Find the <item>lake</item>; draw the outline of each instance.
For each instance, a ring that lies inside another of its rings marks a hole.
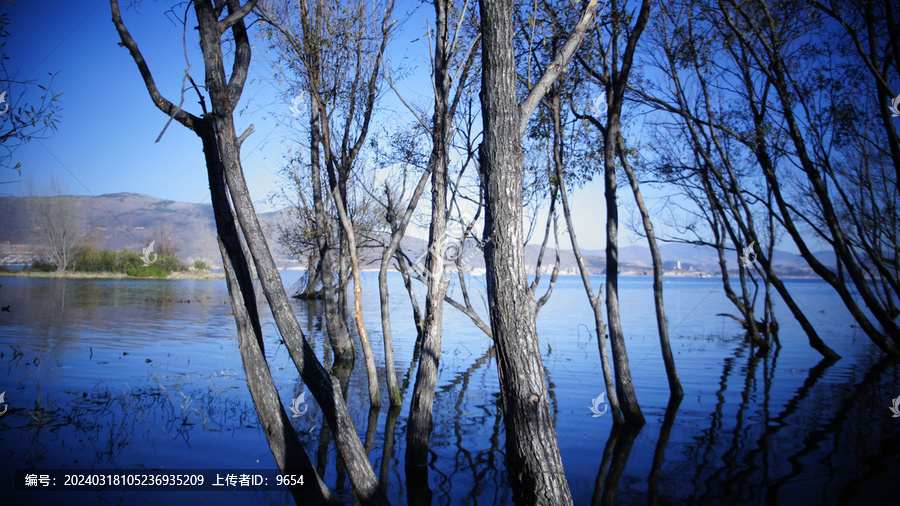
[[[776,305],[782,348],[754,356],[737,323],[716,313],[737,313],[723,295],[720,279],[665,278],[665,297],[672,347],[685,393],[680,405],[667,411],[668,391],[655,325],[650,277],[620,277],[620,297],[626,340],[637,396],[648,423],[640,431],[614,430],[610,413],[592,417],[591,401],[605,391],[591,312],[579,276],[562,276],[537,319],[563,461],[575,504],[787,503],[872,504],[895,502],[900,493],[900,418],[892,418],[891,400],[900,395],[900,365],[886,360],[857,327],[832,289],[819,280],[785,280],[786,285],[827,344],[844,358],[830,366],[822,364],[782,302]],[[285,490],[176,492],[100,491],[87,492],[15,491],[15,470],[158,469],[272,470],[276,467],[247,390],[225,280],[74,280],[0,277],[0,306],[11,306],[0,314],[0,383],[8,410],[0,420],[0,484],[16,504],[95,504],[100,503],[281,504],[293,502]],[[489,339],[462,314],[447,305],[427,483],[436,503],[511,504],[504,459],[504,435],[497,372]],[[404,471],[406,402],[391,434],[384,433],[388,421],[376,273],[365,273],[363,283],[365,319],[378,364],[384,406],[370,415],[362,353],[360,349],[346,399],[356,427],[392,503],[406,504],[409,490]],[[338,464],[333,444],[322,428],[322,416],[310,394],[306,413],[292,419],[310,458],[324,474],[324,482],[342,503],[354,502],[348,478]],[[390,274],[396,369],[402,392],[409,397],[415,379],[411,306],[398,274]],[[286,409],[305,390],[260,294],[267,357]],[[294,300],[298,319],[319,358],[329,357],[319,303]],[[470,278],[473,299],[486,319],[483,276]],[[296,284],[301,272],[283,272],[286,288]],[[424,286],[418,295],[424,311]]]

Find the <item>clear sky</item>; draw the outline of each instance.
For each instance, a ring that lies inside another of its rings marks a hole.
[[[24,195],[30,177],[39,185],[54,175],[63,182],[71,194],[92,195],[125,192],[141,193],[164,199],[197,203],[209,203],[208,183],[199,138],[174,121],[159,143],[154,142],[169,119],[153,106],[136,67],[127,50],[119,45],[119,37],[112,23],[108,0],[19,0],[14,4],[0,0],[0,11],[10,16],[5,50],[8,68],[20,78],[47,85],[50,72],[55,74],[52,91],[63,94],[59,129],[50,138],[32,141],[15,152],[14,159],[22,164],[22,178],[6,172],[2,180],[17,179],[23,183],[2,185],[0,192],[7,195]],[[278,174],[294,133],[278,119],[288,116],[290,104],[280,97],[271,76],[263,43],[253,37],[253,61],[236,122],[239,133],[253,123],[255,131],[244,144],[242,154],[246,178],[258,212],[273,209],[263,201],[283,184]],[[124,21],[139,45],[163,94],[177,104],[186,64],[182,42],[183,27],[168,10],[172,2],[141,1],[137,8],[124,8],[128,1],[122,1]],[[394,17],[407,20],[387,51],[395,66],[403,62],[416,76],[397,84],[408,101],[428,106],[428,74],[425,20],[434,16],[427,3],[400,1]],[[580,246],[585,249],[604,249],[602,182],[593,182],[571,196]],[[389,89],[384,96],[381,122],[393,121],[407,112]],[[192,76],[198,84],[203,82],[202,58],[189,30],[188,45]],[[185,109],[197,114],[199,110],[195,95],[185,94]],[[620,238],[623,245],[628,243],[623,226]],[[620,199],[632,200],[624,187]],[[531,242],[540,242],[539,231]],[[186,5],[179,5],[179,17]]]

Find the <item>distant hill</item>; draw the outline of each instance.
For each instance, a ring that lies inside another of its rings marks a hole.
[[[179,256],[182,260],[209,259],[213,264],[220,265],[221,259],[216,241],[214,218],[211,204],[194,204],[161,199],[137,193],[119,193],[96,196],[66,196],[80,211],[82,232],[88,234],[91,244],[100,248],[117,250],[126,249],[140,251],[151,242],[159,230],[170,236],[179,249]],[[0,216],[5,217],[0,222],[0,263],[18,263],[19,258],[3,258],[3,250],[30,251],[39,247],[41,240],[33,229],[28,213],[29,207],[37,197],[0,197]],[[265,223],[266,214],[259,217]]]
[[[204,258],[215,267],[221,267],[221,259],[218,251],[213,213],[211,204],[194,204],[161,199],[137,193],[117,193],[97,196],[67,196],[81,211],[81,229],[90,236],[93,245],[104,249],[141,251],[161,231],[171,237],[179,249],[179,257],[186,262]],[[0,264],[26,263],[40,250],[40,239],[32,228],[27,210],[34,197],[0,197]],[[669,275],[717,275],[719,271],[716,253],[713,249],[684,244],[660,244],[664,267]],[[276,240],[276,224],[286,222],[286,210],[259,214],[277,265],[281,268],[302,267],[301,263],[295,259]],[[652,271],[649,249],[641,245],[619,247],[620,274],[651,275]],[[799,255],[776,251],[773,263],[776,272],[783,276],[811,276],[815,275]],[[584,250],[585,262],[591,274],[604,274],[606,265],[604,250]],[[403,248],[414,262],[423,258],[427,243],[420,239],[409,237],[403,240]],[[560,250],[560,271],[565,274],[577,274],[577,265],[571,250]],[[485,267],[482,253],[468,250],[464,254],[467,268],[477,272]],[[524,257],[532,273],[540,251],[539,245],[527,245]],[[542,263],[543,272],[550,273],[555,261],[555,250],[549,245]],[[380,251],[369,250],[367,254],[370,260],[366,268],[376,268],[374,260],[380,257]],[[828,265],[834,265],[834,254],[821,253],[819,257]],[[729,252],[728,261],[730,268],[737,269],[737,261],[734,252]]]

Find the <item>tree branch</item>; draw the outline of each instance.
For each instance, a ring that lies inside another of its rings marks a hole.
[[[162,95],[156,85],[151,72],[137,44],[123,22],[117,0],[110,0],[112,19],[121,39],[121,45],[128,49],[139,70],[149,94],[157,108],[191,130],[196,132],[200,119],[176,106]]]
[[[592,23],[598,6],[598,0],[590,0],[574,30],[559,53],[547,68],[543,75],[520,106],[519,135],[524,136],[531,115],[552,84],[567,65],[580,45],[588,29]]]

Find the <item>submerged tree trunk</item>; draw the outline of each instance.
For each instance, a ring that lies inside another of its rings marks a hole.
[[[627,85],[633,63],[634,54],[637,43],[648,21],[650,0],[643,0],[636,21],[627,38],[627,44],[622,53],[621,65],[617,60],[619,52],[619,39],[614,35],[611,40],[611,53],[612,59],[606,71],[610,74],[605,83],[608,108],[608,120],[604,132],[604,168],[606,215],[606,284],[607,288],[606,301],[610,340],[615,366],[616,387],[625,422],[634,425],[643,425],[645,421],[635,395],[619,311],[618,294],[618,222],[616,161],[621,127],[620,119]],[[613,2],[613,10],[618,9],[617,3]]]
[[[246,80],[250,59],[250,43],[243,20],[255,4],[254,0],[242,5],[236,0],[226,0],[227,16],[219,20],[220,10],[206,0],[195,0],[193,4],[197,20],[206,78],[206,87],[213,112],[207,114],[205,102],[201,102],[205,112],[201,118],[185,112],[160,94],[145,60],[121,19],[116,0],[111,0],[113,19],[123,43],[129,50],[143,78],[149,94],[158,108],[200,136],[204,143],[207,158],[208,170],[216,174],[223,172],[237,222],[233,228],[240,231],[248,247],[262,287],[278,328],[294,363],[334,432],[338,450],[343,458],[360,501],[369,504],[387,504],[386,500],[369,463],[346,406],[341,391],[321,365],[307,342],[299,326],[261,229],[244,180],[240,158],[240,145],[252,131],[252,127],[239,137],[235,133],[233,114]],[[234,34],[234,61],[231,76],[226,78],[221,38],[228,29]],[[248,381],[255,382],[265,377],[263,355],[257,354],[247,358],[254,369],[247,371]],[[284,421],[284,415],[277,415],[270,392],[262,397],[256,408],[266,410],[266,420],[277,425],[279,416]],[[236,304],[256,304],[246,293],[242,293]],[[283,453],[280,445],[270,446],[274,453]],[[228,288],[244,288],[232,279]],[[270,442],[289,435],[282,433],[270,438]],[[212,191],[225,191],[215,189],[216,182],[211,176]],[[260,342],[261,334],[247,338]],[[214,200],[221,203],[222,195],[214,195]],[[228,229],[218,229],[220,234],[228,234]],[[232,248],[228,254],[237,254]]]
[[[521,106],[517,103],[515,61],[513,37],[513,2],[509,0],[480,0],[480,8],[483,43],[481,100],[484,138],[480,151],[480,166],[486,204],[486,219],[484,232],[487,287],[491,324],[497,353],[506,439],[507,466],[515,500],[519,503],[571,504],[572,500],[561,459],[540,354],[535,322],[535,302],[529,287],[525,268],[522,214],[522,190],[524,159],[521,139],[532,112],[576,50],[593,18],[598,2],[591,1],[563,49]]]
[[[620,136],[618,140],[620,157],[624,169],[626,173],[640,213],[650,249],[653,268],[653,283],[654,305],[656,314],[658,334],[670,392],[670,398],[679,399],[683,396],[683,391],[675,365],[669,340],[663,297],[663,266],[653,226],[648,210],[641,194],[638,181],[633,168],[627,158],[624,142]]]
[[[331,169],[333,165],[329,163],[329,176],[332,186],[332,193],[343,230],[347,240],[347,249],[349,254],[354,296],[354,316],[362,348],[367,372],[369,401],[371,406],[380,406],[380,396],[378,388],[377,372],[373,354],[364,322],[362,306],[362,292],[359,259],[355,233],[345,205],[345,201],[341,198],[339,188],[334,183],[334,175]]]
[[[336,364],[353,364],[355,357],[355,350],[347,326],[347,322],[342,317],[336,305],[335,283],[333,266],[331,236],[325,209],[324,198],[322,189],[319,138],[320,133],[318,112],[311,104],[310,121],[310,169],[314,207],[317,245],[319,250],[320,273],[322,277],[326,328]],[[342,286],[340,282],[336,286]]]
[[[444,300],[448,284],[444,274],[446,269],[444,255],[446,236],[447,204],[447,190],[450,142],[452,134],[452,127],[448,101],[450,89],[450,72],[449,68],[451,51],[449,36],[450,1],[446,0],[435,0],[435,43],[433,63],[433,77],[435,101],[432,128],[432,138],[433,146],[428,165],[431,173],[432,193],[431,221],[426,262],[428,288],[426,293],[423,343],[411,401],[407,435],[407,450],[406,463],[407,473],[412,472],[427,480],[425,468],[429,440],[432,429],[434,395],[441,352],[442,328]]]
[[[402,402],[395,371],[390,315],[389,294],[387,276],[390,262],[398,248],[415,209],[428,181],[429,170],[425,170],[422,175],[415,189],[408,205],[399,223],[394,215],[394,205],[388,185],[386,187],[387,211],[388,221],[392,231],[389,245],[383,250],[379,272],[379,291],[383,338],[385,354],[386,383],[391,406],[400,406]]]
[[[315,477],[316,485],[311,491],[301,486],[291,487],[291,492],[296,502],[307,501],[318,504],[333,502],[333,497],[319,477],[300,443],[296,433],[281,403],[278,392],[266,361],[254,287],[246,255],[240,243],[233,214],[227,199],[223,168],[216,150],[214,135],[208,134],[203,138],[215,220],[218,233],[218,241],[238,332],[238,342],[250,392],[259,418],[274,458],[283,474],[295,472]]]
[[[579,271],[594,317],[595,330],[597,335],[598,345],[607,397],[614,421],[618,423],[623,421],[621,409],[616,393],[612,367],[609,358],[606,340],[606,327],[603,316],[601,299],[602,295],[602,284],[598,293],[594,294],[583,256],[578,245],[567,194],[563,170],[562,149],[562,124],[560,112],[560,98],[556,89],[552,89],[549,98],[552,108],[554,132],[554,166],[556,181],[559,186],[560,199],[573,251]]]
[[[606,131],[604,173],[605,177],[606,227],[606,303],[610,342],[615,366],[616,390],[625,422],[631,425],[643,425],[645,421],[635,394],[619,311],[618,294],[618,247],[617,242],[618,224],[617,181],[615,160],[617,148],[616,141],[620,132],[615,122],[616,120],[611,119]],[[610,117],[614,116],[611,110]]]
[[[427,289],[424,318],[421,323],[421,349],[415,383],[411,400],[407,433],[406,469],[409,480],[422,480],[427,486],[427,452],[433,425],[433,406],[441,353],[444,302],[449,282],[445,277],[447,265],[445,256],[451,243],[447,233],[450,150],[454,136],[453,119],[476,55],[477,36],[472,40],[467,53],[462,52],[466,45],[458,43],[463,21],[468,13],[467,9],[459,10],[455,33],[451,33],[454,6],[450,0],[434,0],[435,14],[434,49],[432,61],[432,81],[434,89],[434,109],[431,127],[432,147],[427,170],[431,176],[431,216],[425,274]],[[464,55],[455,75],[451,68],[457,55]],[[416,200],[424,187],[421,180],[415,194]],[[410,217],[408,210],[403,223],[404,228]],[[401,270],[405,270],[404,261],[398,258]],[[451,90],[455,84],[456,89],[451,102]]]

